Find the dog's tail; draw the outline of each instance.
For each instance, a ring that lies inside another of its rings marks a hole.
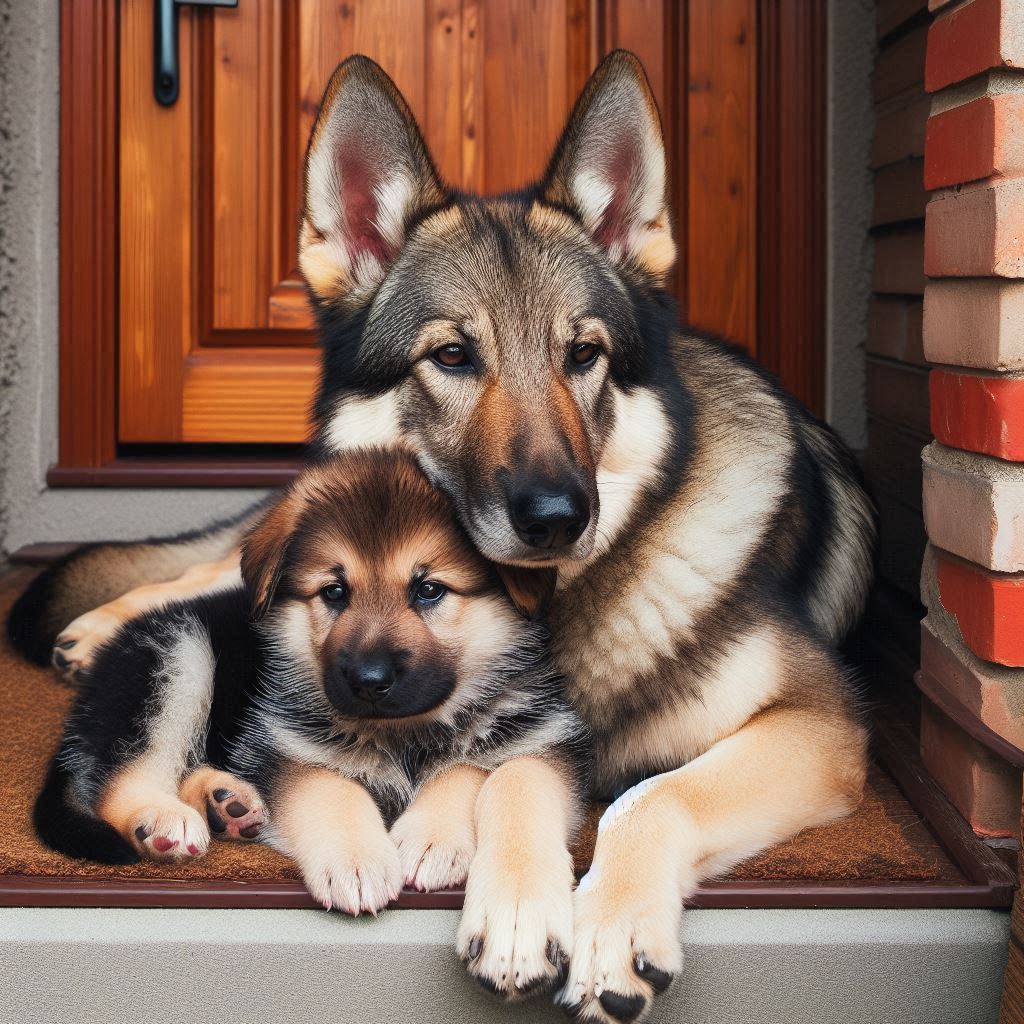
[[[231,519],[220,521],[206,529],[170,538],[131,543],[106,543],[81,546],[51,565],[33,580],[11,609],[7,621],[7,635],[13,647],[30,660],[41,665],[49,664],[55,639],[66,626],[81,614],[119,597],[137,586],[176,579],[193,565],[224,559],[264,508],[265,502],[260,502]]]
[[[95,816],[76,807],[68,793],[71,777],[56,757],[50,767],[42,790],[34,807],[33,820],[38,835],[49,848],[70,857],[117,865],[137,863],[141,858],[130,844],[111,825]]]

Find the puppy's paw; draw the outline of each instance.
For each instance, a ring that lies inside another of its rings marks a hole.
[[[397,820],[390,831],[399,854],[404,883],[411,888],[426,892],[456,887],[465,883],[475,850],[475,837],[471,826],[419,810],[414,805]]]
[[[572,874],[569,852],[562,851],[547,865],[509,865],[509,859],[477,855],[470,868],[464,909],[458,932],[457,950],[471,975],[486,989],[511,1002],[553,987],[564,979],[573,937]]]
[[[257,840],[267,820],[267,811],[257,790],[248,783],[229,773],[206,767],[197,770],[184,781],[179,796],[204,815],[214,838],[247,841]]]
[[[157,861],[184,861],[199,858],[207,852],[210,836],[206,823],[194,808],[173,797],[167,797],[166,800],[156,800],[137,809],[129,815],[126,836],[133,846],[144,858]]]
[[[601,886],[599,877],[583,879],[575,897],[575,932],[568,980],[556,998],[571,1016],[581,1021],[623,1024],[640,1020],[649,1011],[655,995],[665,990],[682,967],[680,932],[682,897],[674,891],[659,898],[652,892],[645,894],[638,885],[631,893],[617,895]]]
[[[332,842],[328,837],[318,837],[304,844],[302,850],[296,852],[304,883],[312,896],[328,910],[335,909],[354,916],[364,913],[375,915],[400,895],[402,884],[402,870],[397,850],[385,832],[378,837],[365,839],[358,844],[337,836]]]
[[[103,644],[110,640],[130,617],[120,613],[113,602],[83,614],[71,622],[55,639],[51,660],[54,667],[66,681],[75,682],[92,668],[96,653]]]

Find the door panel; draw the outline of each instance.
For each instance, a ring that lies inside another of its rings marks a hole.
[[[694,322],[753,346],[756,309],[755,218],[755,0],[637,0],[628,4],[594,0],[240,0],[237,9],[183,7],[180,12],[181,92],[174,107],[163,108],[152,98],[152,1],[122,0],[120,7],[120,176],[119,441],[124,442],[293,442],[303,440],[317,365],[310,312],[296,268],[295,243],[302,158],[322,90],[337,61],[354,52],[368,53],[393,76],[420,122],[443,176],[457,186],[491,194],[520,186],[540,174],[573,101],[599,56],[616,46],[631,47],[644,60],[665,119],[680,255],[676,291]]]

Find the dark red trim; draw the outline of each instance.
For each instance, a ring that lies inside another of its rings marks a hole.
[[[759,0],[758,119],[758,321],[757,358],[781,379],[782,384],[820,417],[824,414],[825,399],[826,293],[826,169],[827,21],[825,0]]]

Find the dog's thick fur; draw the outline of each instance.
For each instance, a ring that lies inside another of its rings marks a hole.
[[[477,949],[471,969],[505,995],[523,995],[557,979],[571,947],[572,867],[567,845],[583,799],[589,751],[585,730],[546,660],[546,631],[534,620],[553,584],[553,572],[494,568],[473,548],[443,495],[429,484],[410,456],[397,452],[365,451],[335,456],[307,470],[255,527],[242,548],[242,586],[152,611],[128,623],[103,647],[81,687],[34,814],[38,832],[50,847],[67,854],[120,864],[140,859],[188,860],[205,854],[210,838],[261,838],[296,859],[310,892],[328,908],[375,913],[397,895],[403,882],[428,890],[468,883],[462,942]],[[522,863],[509,869],[508,846],[516,846]],[[492,794],[525,785],[514,800]],[[532,934],[513,925],[532,916]],[[487,842],[475,857],[478,832]]]
[[[848,813],[860,799],[865,769],[865,736],[836,646],[862,612],[871,577],[875,519],[852,460],[836,437],[735,348],[680,328],[665,284],[675,253],[666,198],[666,164],[659,119],[644,72],[634,56],[616,51],[600,65],[580,98],[542,181],[521,193],[486,200],[451,192],[438,179],[407,106],[380,68],[359,57],[341,64],[328,88],[307,157],[299,260],[312,294],[325,347],[313,449],[328,453],[371,442],[408,444],[433,481],[450,495],[472,540],[489,558],[508,564],[558,564],[560,585],[550,612],[555,656],[573,701],[595,733],[598,788],[613,792],[644,778],[604,821],[592,871],[578,892],[571,974],[560,998],[585,1020],[634,1020],[681,965],[679,927],[682,902],[700,880],[801,829]],[[554,546],[538,546],[517,520],[518,501],[553,494],[571,509],[574,531]],[[90,631],[79,624],[64,632],[65,659],[90,648]]]

